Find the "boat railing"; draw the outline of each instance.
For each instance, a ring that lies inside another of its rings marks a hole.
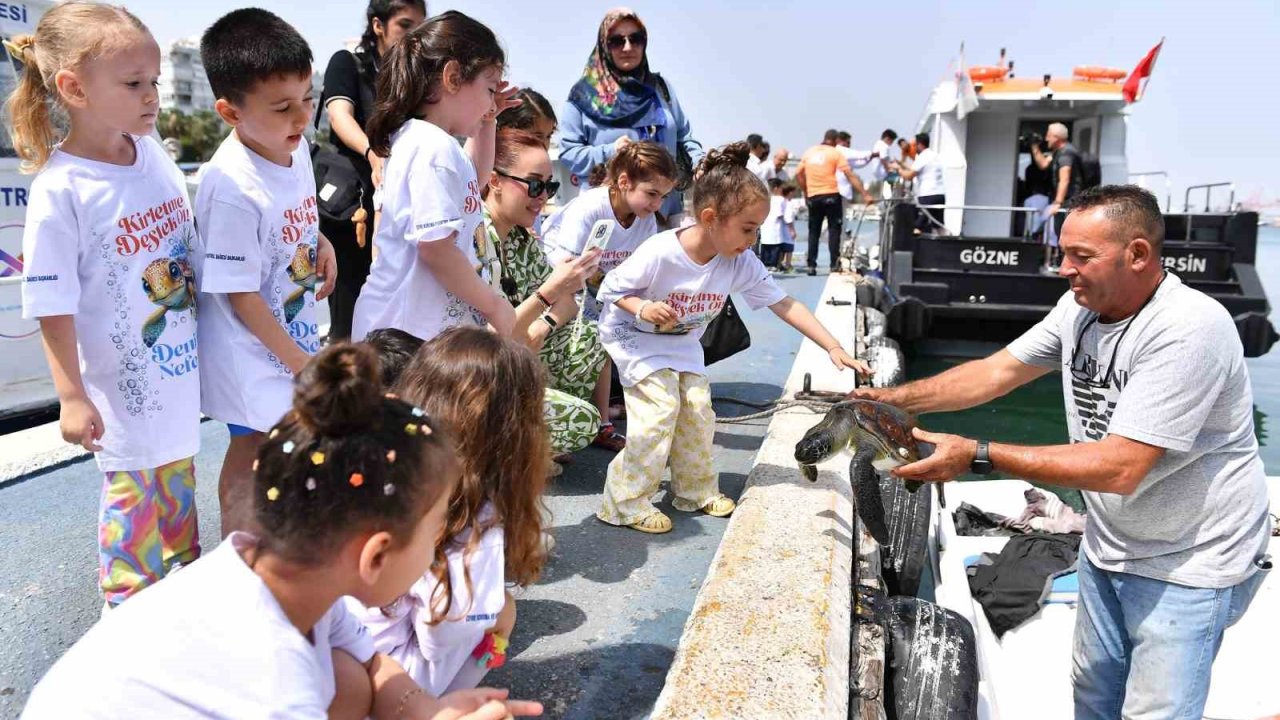
[[[1200,190],[1205,190],[1205,213],[1211,213],[1210,204],[1212,189],[1220,187],[1226,187],[1230,189],[1230,193],[1227,205],[1228,211],[1234,207],[1234,201],[1235,189],[1234,182],[1215,182],[1188,186],[1185,191],[1184,198],[1184,212],[1190,212],[1190,198],[1193,191]]]
[[[1134,172],[1127,174],[1131,181],[1135,178],[1160,177],[1164,178],[1166,201],[1165,212],[1168,213],[1172,212],[1171,208],[1172,196],[1172,186],[1168,171],[1148,171],[1146,172]],[[1140,181],[1139,186],[1146,188]]]

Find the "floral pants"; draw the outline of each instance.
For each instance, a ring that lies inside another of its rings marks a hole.
[[[195,471],[193,458],[186,458],[149,470],[107,472],[105,476],[100,505],[99,533],[100,585],[107,602],[114,607],[142,589],[164,577],[177,563],[186,564],[198,558],[201,552],[195,502]]]
[[[715,428],[715,416],[711,402],[709,381],[705,375],[659,369],[631,387],[623,387],[628,421],[626,447],[610,464],[607,472],[602,509],[596,514],[602,521],[617,525],[628,525],[639,521],[657,511],[650,498],[658,490],[665,468],[671,468],[671,489],[675,497],[672,505],[678,510],[689,512],[698,510],[719,495],[718,475],[713,468],[712,454]]]

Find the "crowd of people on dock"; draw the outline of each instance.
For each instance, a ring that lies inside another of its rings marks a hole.
[[[259,8],[230,11],[205,31],[199,47],[220,116],[233,130],[202,170],[195,200],[188,199],[184,178],[152,135],[158,109],[159,47],[145,25],[124,7],[87,2],[58,4],[9,49],[25,68],[8,105],[14,146],[34,178],[24,238],[23,316],[39,320],[61,406],[62,436],[91,450],[104,477],[98,533],[103,618],[60,659],[31,693],[27,718],[206,715],[238,717],[501,717],[539,713],[541,707],[477,686],[489,669],[502,665],[517,613],[507,587],[535,582],[550,550],[541,497],[558,457],[594,443],[618,452],[603,481],[600,521],[647,533],[667,533],[673,521],[650,501],[669,466],[674,508],[724,518],[736,504],[720,491],[712,450],[715,418],[700,337],[732,295],[772,312],[827,351],[836,368],[867,372],[802,304],[787,296],[751,249],[774,204],[770,189],[749,167],[747,142],[702,152],[669,82],[648,68],[646,26],[627,8],[606,13],[584,72],[558,116],[544,96],[505,83],[506,55],[489,27],[454,10],[429,18],[422,0],[372,0],[361,44],[330,59],[320,106],[329,117],[333,149],[310,149],[303,132],[316,118],[309,44],[286,20]],[[195,492],[201,413],[228,428],[230,440],[217,482],[222,542],[202,559]],[[547,146],[557,128],[569,170],[597,183],[543,221],[544,205],[557,192]],[[327,339],[319,332],[315,303],[328,297],[333,321]],[[610,408],[614,368],[625,403]],[[626,414],[629,438],[611,427],[616,411]],[[52,105],[67,115],[64,133],[50,116]]]

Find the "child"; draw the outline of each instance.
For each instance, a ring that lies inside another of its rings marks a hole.
[[[318,235],[315,184],[308,148],[300,139],[312,115],[311,52],[305,40],[279,17],[260,9],[240,9],[223,16],[204,33],[200,51],[216,100],[215,110],[233,130],[205,167],[196,198],[196,215],[203,248],[196,256],[201,311],[202,411],[212,418],[227,424],[231,437],[218,484],[223,536],[236,529],[249,529],[251,464],[264,435],[288,410],[294,377],[320,346],[314,307],[316,299],[326,296],[335,282],[333,251]]]
[[[459,470],[442,426],[420,409],[381,393],[376,359],[367,347],[339,344],[325,349],[301,374],[292,409],[260,447],[252,495],[260,537],[237,531],[201,561],[102,619],[54,665],[32,693],[23,718],[79,718],[256,717],[323,718],[334,697],[335,679],[330,648],[340,644],[365,667],[374,707],[380,717],[454,717],[506,696],[503,691],[476,691],[437,700],[426,695],[392,660],[375,653],[365,630],[338,599],[347,594],[373,606],[393,601],[427,570]],[[511,703],[507,710],[521,715],[540,711],[536,703]]]
[[[488,177],[493,163],[495,116],[511,105],[512,90],[501,80],[506,57],[491,30],[462,13],[448,10],[410,31],[386,54],[379,73],[377,106],[367,126],[372,150],[387,159],[382,190],[382,218],[374,238],[377,254],[354,311],[353,337],[361,338],[374,329],[397,328],[427,341],[451,326],[489,324],[502,335],[512,335],[516,317],[510,303],[481,277],[472,236],[481,219],[481,198],[478,177]],[[471,158],[453,138],[468,136]]]
[[[736,503],[719,492],[712,456],[715,418],[699,338],[731,293],[741,293],[753,310],[767,306],[780,318],[827,351],[834,366],[869,373],[866,364],[851,357],[805,307],[781,290],[756,256],[749,251],[769,211],[770,197],[763,182],[747,169],[748,145],[743,141],[712,152],[700,163],[692,196],[696,225],[665,232],[651,239],[606,278],[600,293],[606,308],[601,320],[601,339],[620,370],[631,436],[625,450],[609,465],[600,520],[652,534],[671,531],[671,520],[649,502],[669,462],[674,508],[685,512],[702,511],[719,518],[731,514]]]
[[[528,131],[536,136],[545,148],[549,149],[552,136],[557,129],[558,121],[550,102],[541,94],[531,88],[522,88],[511,97],[517,104],[500,113],[496,120],[497,130],[509,128]]]
[[[803,201],[795,197],[798,189],[794,183],[784,182],[781,191],[783,199],[783,205],[780,235],[782,240],[779,246],[778,268],[782,271],[788,273],[794,272],[792,261],[792,256],[795,246],[796,232],[794,224],[798,211],[803,205]]]
[[[607,180],[604,185],[583,192],[550,217],[544,225],[544,245],[549,259],[556,263],[583,253],[594,225],[598,220],[610,220],[616,223],[600,260],[600,272],[606,275],[629,257],[643,243],[659,231],[655,214],[674,187],[678,171],[675,161],[661,144],[645,141],[627,143],[613,155],[608,164]],[[593,445],[617,452],[625,448],[625,440],[608,420],[611,377],[611,365],[605,362],[593,394],[594,400],[604,422]],[[589,284],[583,298],[583,315],[590,320],[598,320],[602,308],[594,296],[598,281]]]
[[[10,52],[25,65],[20,84],[8,101],[14,147],[27,170],[40,171],[31,186],[23,239],[23,317],[38,318],[60,406],[62,438],[95,453],[99,469],[105,474],[99,516],[99,578],[107,610],[200,555],[195,498],[194,456],[199,448],[199,383],[194,282],[190,256],[195,234],[183,176],[152,136],[158,108],[159,47],[145,26],[124,8],[73,1],[53,8],[40,20],[34,36],[15,37]],[[50,119],[49,103],[60,105],[69,118],[69,132],[60,143]]]
[[[789,254],[794,247],[795,232],[794,227],[795,216],[789,201],[795,190],[795,186],[771,177],[767,182],[771,193],[769,214],[761,230],[761,260],[766,267],[775,270],[786,270],[789,265]],[[788,255],[788,261],[784,264],[782,257],[784,250]]]
[[[401,377],[396,393],[403,399],[420,405],[447,428],[457,447],[463,475],[449,504],[444,545],[437,547],[432,571],[418,581],[405,597],[385,608],[350,603],[373,634],[376,647],[400,663],[428,692],[436,693],[475,687],[486,672],[504,662],[506,642],[515,624],[515,601],[504,589],[506,582],[526,586],[535,581],[544,563],[541,506],[549,449],[541,395],[545,380],[540,361],[523,345],[478,328],[454,328],[425,344]],[[500,438],[501,452],[495,452],[494,440]]]

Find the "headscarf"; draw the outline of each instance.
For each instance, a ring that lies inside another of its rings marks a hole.
[[[645,26],[636,13],[628,8],[621,7],[608,10],[599,28],[596,44],[580,78],[571,89],[569,99],[580,111],[598,125],[619,128],[652,128],[650,135],[659,137],[667,122],[654,84],[658,81],[649,69],[646,48],[640,64],[630,72],[623,72],[615,66],[607,46],[607,34],[618,23],[624,20],[631,20],[647,33]]]

